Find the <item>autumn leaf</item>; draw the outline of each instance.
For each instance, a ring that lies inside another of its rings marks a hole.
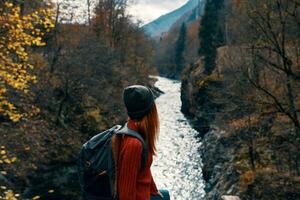
[[[0,171],[1,174],[3,175],[7,175],[7,172],[5,171]]]
[[[31,199],[34,200],[40,199],[40,196],[36,196]]]

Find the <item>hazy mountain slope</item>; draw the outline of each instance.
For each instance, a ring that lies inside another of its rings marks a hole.
[[[144,30],[150,35],[153,37],[159,36],[163,33],[169,31],[173,24],[177,22],[182,16],[189,12],[190,12],[198,7],[200,9],[196,9],[200,12],[196,15],[200,15],[202,10],[204,0],[189,0],[186,4],[179,8],[167,14],[162,16],[155,20],[144,26]]]

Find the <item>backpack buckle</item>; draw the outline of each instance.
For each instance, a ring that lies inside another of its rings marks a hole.
[[[85,164],[85,165],[88,169],[91,165],[91,162],[90,161],[86,161]]]
[[[107,171],[106,170],[101,172],[97,175],[100,176],[107,174]]]

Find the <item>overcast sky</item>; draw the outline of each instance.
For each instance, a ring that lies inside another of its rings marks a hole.
[[[128,12],[136,19],[140,20],[144,23],[147,23],[159,17],[160,16],[178,8],[187,2],[189,0],[135,0],[135,3],[129,7]]]
[[[145,24],[157,18],[162,15],[174,10],[178,8],[187,2],[189,0],[129,0],[129,1],[134,3],[130,3],[128,8],[128,12],[135,20],[139,20],[144,24]],[[86,15],[87,7],[86,0],[73,0],[71,5],[76,6],[77,6],[77,9],[73,9],[74,12],[75,10],[75,18],[79,19],[80,22],[82,18],[86,19]],[[49,0],[56,3],[58,2],[61,3],[65,3],[68,1],[60,0]],[[97,2],[97,0],[93,0],[90,2]],[[70,9],[71,8],[67,6],[66,8]]]

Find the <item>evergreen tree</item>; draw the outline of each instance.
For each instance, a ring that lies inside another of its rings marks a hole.
[[[200,43],[199,54],[200,56],[204,56],[204,63],[205,71],[208,75],[209,74],[214,70],[215,66],[215,62],[217,51],[216,53],[217,48],[223,44],[224,43],[223,34],[220,26],[219,19],[219,13],[221,9],[223,6],[224,0],[208,0],[205,9],[205,13],[201,21],[199,32]]]
[[[184,22],[181,26],[178,39],[177,40],[176,45],[175,60],[176,66],[176,70],[175,74],[180,74],[183,69],[185,61],[184,54],[186,43],[186,33],[187,31],[185,23]]]

